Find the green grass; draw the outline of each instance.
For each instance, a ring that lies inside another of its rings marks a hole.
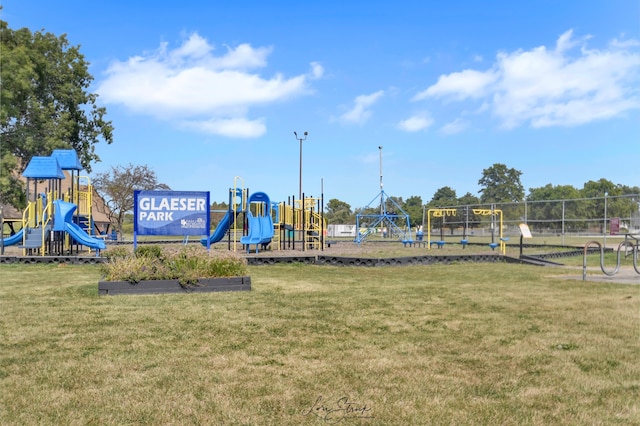
[[[253,292],[139,296],[97,296],[98,267],[89,265],[0,265],[0,424],[141,424],[320,425],[346,417],[340,423],[382,425],[472,424],[540,425],[633,424],[640,423],[640,287],[565,280],[555,276],[576,273],[562,269],[502,264],[471,264],[374,268],[354,268],[293,264],[249,268]],[[342,397],[355,404],[348,413]],[[373,418],[357,418],[362,413]]]

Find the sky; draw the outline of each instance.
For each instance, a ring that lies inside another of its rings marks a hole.
[[[273,202],[299,196],[300,136],[309,132],[302,144],[302,189],[305,195],[345,201],[355,209],[379,200],[381,176],[385,195],[406,198],[419,195],[427,203],[437,190],[448,185],[460,197],[468,193],[479,195],[482,172],[498,162],[520,171],[524,192],[550,184],[582,188],[585,182],[605,178],[616,184],[640,186],[640,0],[418,1],[260,1],[2,0],[1,18],[13,29],[25,27],[62,35],[85,56],[94,79],[90,88],[115,128],[113,144],[99,143],[95,148],[102,161],[94,165],[92,174],[109,171],[113,166],[146,165],[155,171],[159,181],[179,191],[210,191],[211,201],[226,201],[234,184],[267,193]]]

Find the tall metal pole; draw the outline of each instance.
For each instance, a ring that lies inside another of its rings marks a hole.
[[[297,133],[298,132],[294,131],[294,134],[297,140],[299,140],[299,199],[301,203],[303,203],[302,198],[302,142],[307,139],[308,133],[306,130],[303,134],[303,137],[298,137]],[[304,207],[303,205],[302,208]]]
[[[382,215],[384,214],[383,203],[384,205],[383,187],[383,183],[382,162],[382,146],[379,146],[379,152],[380,172],[380,214]]]

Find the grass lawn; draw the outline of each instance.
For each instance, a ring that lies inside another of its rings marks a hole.
[[[4,264],[0,266],[0,424],[126,425],[130,424],[321,425],[330,423],[380,425],[478,424],[527,425],[640,424],[640,286],[563,280],[558,274],[577,275],[575,270],[504,264],[473,264],[364,268],[293,264],[249,267],[253,288],[252,292],[137,296],[97,296],[98,266]]]

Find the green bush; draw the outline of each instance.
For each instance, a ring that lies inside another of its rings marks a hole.
[[[247,274],[247,264],[245,259],[232,252],[209,252],[193,247],[182,247],[178,250],[164,249],[159,246],[141,246],[132,254],[128,252],[125,256],[120,250],[114,255],[108,256],[109,261],[101,265],[104,281],[125,281],[136,283],[145,280],[153,280],[176,279],[183,285],[195,286],[200,278],[210,278],[240,276]]]
[[[163,251],[161,247],[157,245],[142,245],[135,249],[135,257],[143,257],[153,259],[157,259],[164,260],[164,255]]]
[[[123,246],[115,246],[117,247],[110,248],[106,251],[103,252],[103,256],[110,260],[111,262],[113,259],[122,258],[126,258],[130,256],[131,256],[131,252],[127,247]]]

